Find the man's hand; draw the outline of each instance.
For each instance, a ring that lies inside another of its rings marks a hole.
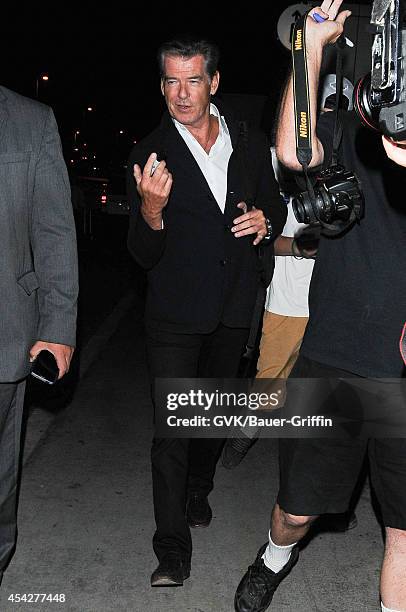
[[[385,136],[382,136],[382,141],[387,155],[392,161],[401,166],[406,167],[406,141],[396,142]]]
[[[315,259],[318,249],[318,245],[309,243],[304,243],[304,246],[300,241],[300,237],[292,240],[291,251],[292,256],[307,259]]]
[[[343,32],[345,20],[351,15],[351,11],[346,10],[339,13],[338,12],[343,0],[324,0],[320,7],[316,7],[310,11],[306,25],[306,44],[310,47],[322,47],[327,44],[334,44]],[[314,20],[313,15],[315,13],[326,20],[320,23]]]
[[[73,347],[66,345],[41,341],[37,341],[32,347],[30,351],[30,361],[32,362],[38,354],[43,350],[47,350],[54,355],[59,371],[58,379],[62,378],[69,370],[70,365],[74,349]]]
[[[234,226],[231,230],[237,238],[247,235],[253,234],[257,234],[257,236],[253,242],[253,246],[259,244],[267,234],[267,228],[264,214],[262,210],[253,207],[251,211],[247,212],[247,206],[245,202],[241,202],[236,206],[243,210],[244,214],[234,219]]]
[[[152,175],[153,165],[157,157],[156,153],[151,153],[142,172],[139,165],[134,164],[134,176],[137,186],[137,190],[141,198],[141,213],[148,224],[153,229],[158,230],[162,229],[162,210],[167,204],[173,181],[172,176],[166,167],[165,161],[160,161]]]
[[[274,253],[278,256],[294,256],[298,258],[313,259],[316,257],[318,248],[318,241],[301,243],[300,241],[300,237],[296,238],[279,235],[274,242]]]

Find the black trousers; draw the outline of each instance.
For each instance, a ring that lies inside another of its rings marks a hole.
[[[16,519],[17,509],[17,486],[19,467],[20,445],[25,386],[25,381],[18,383],[0,383],[0,583],[2,574],[10,559],[14,549],[17,530]]]
[[[185,517],[187,496],[191,492],[196,492],[204,496],[208,495],[213,487],[213,481],[216,465],[225,440],[216,438],[200,439],[170,439],[154,438],[152,446],[152,468],[154,511],[156,524],[156,530],[153,540],[154,551],[160,561],[167,551],[178,551],[187,560],[191,558],[192,546],[190,530]],[[229,328],[221,324],[211,334],[176,334],[147,329],[147,352],[151,378],[187,378],[191,377],[209,378],[236,377],[241,356],[247,340],[249,330],[245,328]]]

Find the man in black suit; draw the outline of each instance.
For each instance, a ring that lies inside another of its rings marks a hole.
[[[147,354],[152,378],[189,377],[215,378],[235,377],[248,334],[259,282],[258,261],[254,246],[281,232],[286,216],[272,171],[269,148],[265,136],[254,129],[244,130],[209,100],[219,86],[218,48],[205,40],[172,41],[162,45],[158,55],[161,74],[161,90],[168,108],[159,127],[134,147],[129,160],[129,198],[131,205],[129,249],[139,264],[148,270],[148,292],[146,308]],[[223,441],[218,439],[155,439],[152,449],[153,493],[157,529],[152,543],[160,564],[151,577],[151,586],[181,586],[190,573],[191,543],[190,527],[207,526],[212,516],[207,497],[213,487],[214,472]],[[253,185],[253,207],[247,206],[247,183]]]

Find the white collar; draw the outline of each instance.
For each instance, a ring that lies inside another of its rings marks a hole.
[[[219,125],[219,131],[218,138],[222,141],[224,138],[224,134],[229,135],[229,131],[226,123],[224,117],[220,115],[218,108],[212,103],[210,103],[210,115],[214,116],[218,119]],[[188,132],[189,135],[194,138],[187,126],[183,124],[178,121],[172,116],[172,120],[179,131]]]

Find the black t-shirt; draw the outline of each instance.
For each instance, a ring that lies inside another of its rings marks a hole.
[[[405,374],[399,347],[399,341],[406,316],[406,170],[386,158],[380,136],[362,127],[354,114],[347,112],[342,115],[343,135],[340,151],[340,162],[356,174],[361,183],[365,199],[365,211],[363,219],[342,236],[332,238],[322,237],[311,283],[309,299],[310,315],[301,353],[312,359],[362,376],[373,377],[399,377]],[[323,145],[327,166],[331,153],[334,113],[325,113],[318,122],[318,135]]]

